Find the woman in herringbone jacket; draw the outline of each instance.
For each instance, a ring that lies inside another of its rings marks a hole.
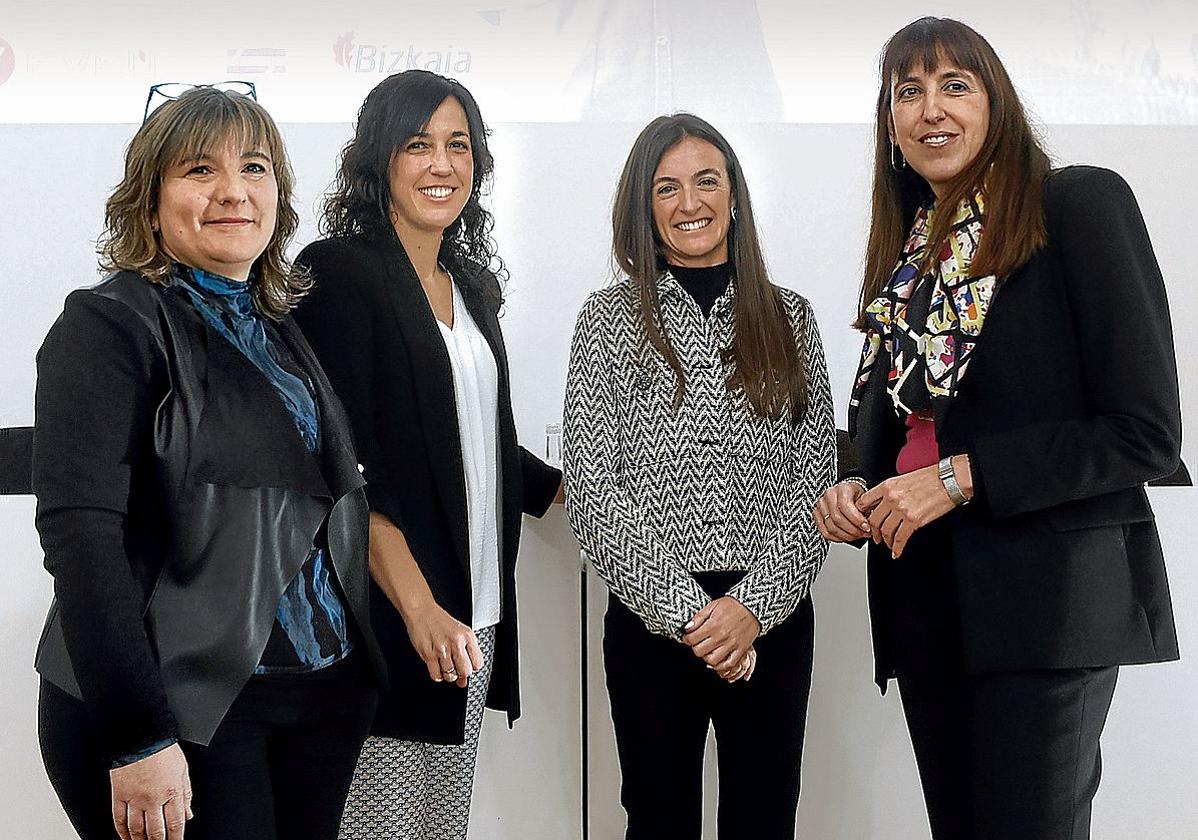
[[[611,592],[604,633],[604,660],[622,776],[622,802],[628,816],[627,838],[699,838],[701,829],[702,765],[708,727],[714,725],[720,751],[719,837],[793,838],[812,657],[814,620],[809,591],[828,549],[809,512],[836,474],[833,414],[822,346],[811,307],[800,295],[770,284],[757,239],[747,186],[735,153],[717,130],[694,115],[679,114],[654,120],[638,136],[621,176],[613,211],[613,253],[624,277],[590,296],[578,318],[570,359],[565,412],[565,464],[568,515],[577,537]]]

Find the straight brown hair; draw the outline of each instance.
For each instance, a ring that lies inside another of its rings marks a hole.
[[[866,329],[865,309],[888,284],[918,209],[935,199],[926,180],[907,165],[895,171],[888,128],[894,82],[921,65],[926,73],[934,72],[941,64],[950,63],[976,75],[988,93],[990,108],[989,130],[980,151],[949,186],[938,205],[951,208],[980,191],[985,203],[984,232],[969,271],[975,277],[995,275],[1000,283],[1013,270],[1027,261],[1046,241],[1042,186],[1052,168],[1007,72],[991,45],[968,25],[948,18],[925,17],[903,27],[889,39],[882,54],[875,126],[875,154],[871,223],[858,314],[854,327]],[[953,212],[935,214],[922,273],[927,271],[950,236]]]
[[[231,141],[242,149],[263,149],[269,154],[278,188],[277,224],[263,254],[255,261],[251,275],[255,307],[265,316],[281,320],[300,300],[311,285],[307,275],[294,269],[284,252],[300,221],[292,205],[294,179],[280,132],[267,111],[250,97],[203,86],[188,91],[152,112],[126,148],[124,176],[107,201],[105,209],[105,227],[97,246],[102,270],[132,270],[158,285],[169,285],[173,262],[162,248],[151,221],[157,210],[163,173],[176,163],[209,154],[216,145]]]
[[[731,185],[731,199],[735,214],[729,235],[729,254],[735,274],[734,341],[723,353],[735,370],[726,384],[730,392],[740,388],[758,416],[776,418],[789,409],[791,422],[797,424],[806,409],[807,386],[803,347],[798,346],[779,291],[770,283],[757,235],[748,188],[739,161],[727,140],[712,125],[692,114],[682,113],[656,118],[645,127],[635,141],[620,178],[612,211],[614,260],[636,289],[645,340],[662,356],[676,376],[674,407],[680,406],[686,389],[686,376],[663,323],[657,285],[666,268],[652,213],[652,179],[663,155],[687,136],[710,143],[723,154]]]

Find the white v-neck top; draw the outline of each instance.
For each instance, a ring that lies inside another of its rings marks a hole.
[[[501,616],[497,494],[497,406],[498,394],[497,367],[491,348],[464,304],[461,293],[453,283],[453,329],[437,321],[451,363],[466,490],[469,552],[473,609],[472,629],[477,630],[497,624]]]

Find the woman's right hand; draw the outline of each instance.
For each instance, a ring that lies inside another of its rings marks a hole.
[[[743,657],[736,663],[726,668],[716,669],[718,676],[727,682],[732,683],[742,680],[748,681],[754,672],[757,659],[755,647],[750,647]]]
[[[412,645],[426,666],[431,679],[436,682],[451,681],[464,688],[472,674],[482,669],[484,660],[476,638],[471,628],[458,621],[436,603],[430,588],[411,551],[403,532],[381,513],[372,510],[369,521],[369,564],[371,575],[403,619]]]
[[[867,490],[857,481],[844,480],[830,487],[820,498],[813,512],[816,526],[824,538],[832,542],[848,542],[869,537],[871,533],[868,520],[857,508],[856,502]]]
[[[436,682],[451,681],[463,688],[467,686],[469,677],[483,668],[484,662],[482,653],[472,629],[454,618],[437,604],[431,602],[414,613],[401,611],[413,647],[426,665],[430,678]]]
[[[192,817],[192,793],[187,763],[180,746],[176,743],[145,758],[110,770],[112,794],[112,815],[116,831],[122,840],[183,840],[185,821]]]

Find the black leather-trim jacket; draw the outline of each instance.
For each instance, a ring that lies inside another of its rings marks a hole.
[[[125,522],[125,550],[144,599],[143,621],[180,738],[206,745],[258,662],[270,634],[280,597],[318,538],[324,540],[347,606],[378,675],[385,671],[368,621],[367,504],[344,410],[298,328],[288,317],[277,324],[278,332],[312,385],[321,419],[319,454],[308,454],[285,409],[263,376],[230,343],[202,322],[179,287],[154,285],[132,272],[120,272],[75,295],[97,295],[124,306],[130,330],[148,332],[156,363],[165,368],[169,384],[153,415],[150,467],[133,473],[128,490],[130,509]],[[51,607],[36,659],[36,669],[48,681],[80,699],[88,699],[73,666],[57,598]],[[39,529],[45,496],[61,495],[62,482],[53,475],[60,454],[38,450],[41,437],[34,428],[34,490],[39,494]],[[132,503],[153,496],[149,507]]]

